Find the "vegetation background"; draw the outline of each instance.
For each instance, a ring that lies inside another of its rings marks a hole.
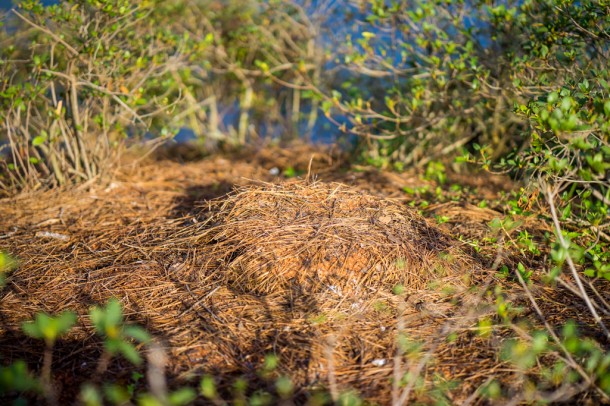
[[[600,317],[610,313],[610,305],[587,285],[590,280],[610,280],[610,70],[610,2],[558,0],[529,1],[425,0],[176,0],[71,0],[55,2],[24,0],[2,14],[0,37],[0,193],[3,197],[92,181],[105,181],[126,152],[143,157],[164,143],[179,141],[204,154],[301,139],[309,142],[340,143],[354,162],[396,172],[416,167],[443,184],[449,171],[506,173],[524,186],[506,199],[506,214],[529,215],[534,208],[553,230],[545,241],[527,241],[531,253],[547,252],[545,277],[551,285],[565,272],[572,278],[573,287],[603,333],[596,341],[573,344],[570,327],[562,337],[555,334],[562,326],[547,326],[548,343],[574,362],[579,378],[541,388],[558,390],[584,382],[607,396],[610,392],[609,330]],[[534,335],[529,344],[512,348],[515,361],[527,369],[548,349],[537,346]],[[6,272],[15,266],[7,253],[0,260]],[[526,287],[530,275],[524,267],[516,275]],[[57,333],[62,332],[72,319],[61,316]],[[499,230],[510,230],[511,223],[494,223]],[[29,327],[29,334],[43,338],[44,334]],[[202,391],[213,396],[207,380]]]

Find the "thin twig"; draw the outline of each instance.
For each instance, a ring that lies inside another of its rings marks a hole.
[[[569,245],[564,239],[555,206],[554,201],[555,192],[551,190],[551,187],[547,185],[546,192],[548,202],[551,212],[552,219],[554,224],[557,237],[562,249],[565,251],[566,261],[572,273],[574,279],[582,295],[583,300],[589,309],[595,320],[603,331],[608,341],[610,341],[610,332],[597,312],[581,281],[569,251]]]
[[[22,20],[33,27],[43,32],[52,38],[66,47],[73,55],[78,56],[79,52],[59,36],[50,30],[40,25],[35,23],[24,16],[17,11],[18,10],[13,9],[12,12],[16,15]]]

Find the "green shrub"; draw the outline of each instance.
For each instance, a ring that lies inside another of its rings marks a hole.
[[[173,136],[180,127],[191,127],[202,141],[225,142],[241,145],[258,133],[251,124],[273,123],[289,103],[293,114],[289,128],[297,129],[312,93],[302,86],[301,75],[319,67],[320,55],[314,44],[314,28],[301,9],[290,1],[266,2],[259,0],[245,2],[229,1],[224,7],[211,0],[167,2],[156,0],[71,0],[45,7],[37,0],[24,0],[4,17],[5,28],[0,34],[0,140],[5,144],[0,159],[0,189],[7,193],[17,190],[70,184],[102,177],[110,171],[128,144],[142,145],[143,136],[153,139],[143,144],[150,147]],[[223,117],[220,110],[240,106],[238,121],[222,134]],[[277,102],[278,88],[287,89],[281,98],[291,100],[282,104]],[[317,114],[317,108],[311,108],[309,121],[312,126]]]

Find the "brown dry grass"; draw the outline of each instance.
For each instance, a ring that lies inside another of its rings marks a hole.
[[[298,286],[301,290],[311,293],[330,289],[341,295],[343,291],[359,295],[375,292],[382,287],[388,290],[397,284],[403,284],[411,289],[426,289],[432,281],[462,289],[468,285],[468,275],[474,269],[473,261],[461,252],[450,239],[413,210],[391,200],[378,198],[337,183],[297,181],[288,183],[256,185],[240,189],[216,202],[210,221],[215,224],[208,233],[214,243],[212,256],[231,284],[246,292],[272,293]]]
[[[236,375],[244,375],[255,385],[265,385],[255,373],[266,353],[279,355],[281,372],[293,378],[301,401],[313,387],[327,387],[333,377],[339,390],[354,388],[366,398],[387,405],[391,395],[391,378],[398,334],[420,342],[432,355],[421,372],[426,387],[452,380],[460,382],[448,395],[455,404],[463,401],[491,376],[510,387],[515,385],[512,369],[498,359],[499,338],[476,335],[476,319],[493,311],[483,294],[494,277],[466,247],[407,206],[402,199],[391,199],[329,180],[368,185],[395,196],[397,175],[384,182],[384,175],[376,172],[340,175],[323,160],[314,161],[314,171],[329,182],[294,181],[277,184],[267,170],[276,163],[214,158],[186,165],[163,161],[122,173],[110,186],[51,192],[3,200],[0,227],[1,244],[22,261],[0,294],[0,343],[4,363],[23,357],[34,367],[40,362],[42,347],[21,334],[20,325],[40,311],[56,313],[70,308],[80,316],[76,330],[58,344],[54,370],[64,383],[63,400],[71,401],[78,384],[92,375],[99,352],[99,340],[95,338],[87,315],[88,308],[116,296],[123,304],[128,321],[141,323],[166,346],[170,357],[169,376],[176,385],[206,372],[215,374],[226,388]],[[104,379],[127,380],[129,374],[124,363],[115,360]],[[405,357],[403,370],[416,367],[424,358],[423,352]],[[474,213],[471,207],[472,224],[483,222],[493,213]],[[392,295],[392,286],[401,283],[406,289],[403,295]],[[421,401],[431,401],[423,392],[413,393]],[[404,183],[417,181],[403,174]]]

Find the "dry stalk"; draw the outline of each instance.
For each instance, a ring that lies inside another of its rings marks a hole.
[[[605,399],[610,399],[606,393],[596,386],[594,381],[578,363],[572,356],[570,353],[561,342],[560,338],[556,335],[555,331],[549,323],[538,305],[536,300],[532,294],[531,291],[525,282],[521,274],[517,270],[516,274],[526,294],[537,314],[555,343],[565,356],[565,358],[560,358],[572,367],[582,377],[586,384],[587,385],[580,390],[584,390],[588,387],[594,387],[597,392]]]
[[[565,240],[563,236],[561,227],[554,202],[556,192],[551,189],[550,185],[547,185],[545,190],[547,199],[551,212],[553,223],[555,227],[555,233],[562,249],[565,251],[566,261],[581,294],[581,297],[586,304],[595,321],[600,327],[606,336],[606,340],[610,341],[610,332],[597,312],[597,311],[585,289],[571,256],[569,252],[570,245]]]
[[[165,373],[165,369],[167,364],[167,355],[161,346],[157,343],[152,343],[147,354],[148,366],[146,375],[151,392],[159,402],[164,405],[168,404],[168,391]]]
[[[43,362],[43,365],[41,373],[41,378],[44,395],[48,403],[52,406],[58,405],[57,394],[53,385],[52,378],[52,371],[53,347],[48,342],[45,347]]]

